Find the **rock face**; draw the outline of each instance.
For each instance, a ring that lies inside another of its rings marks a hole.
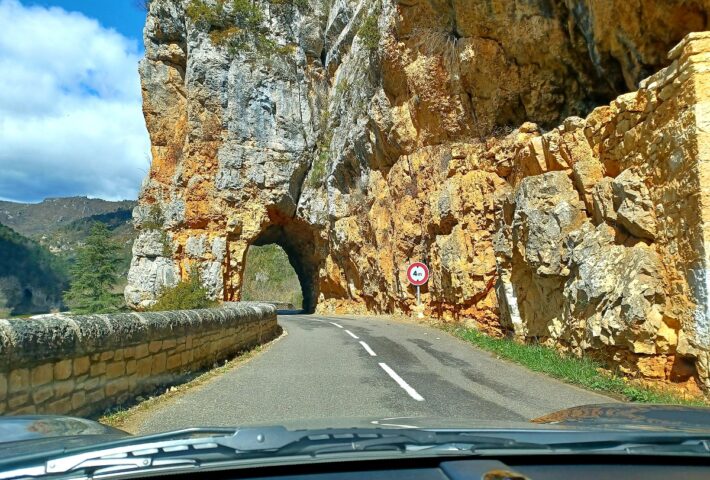
[[[704,34],[692,34],[667,54],[689,32],[708,29],[709,1],[584,0],[406,1],[281,2],[261,5],[269,41],[278,47],[266,54],[247,43],[220,45],[229,28],[185,14],[198,0],[152,0],[145,31],[146,56],[141,65],[145,115],[152,142],[153,163],[133,218],[140,231],[125,297],[135,309],[149,306],[162,286],[173,284],[196,264],[215,298],[238,300],[248,246],[276,243],[284,248],[302,283],[305,309],[382,312],[411,311],[415,298],[404,274],[408,261],[428,262],[433,276],[421,294],[428,313],[446,319],[472,320],[491,331],[511,330],[521,337],[539,339],[576,353],[589,352],[615,362],[631,374],[681,381],[694,377],[708,387],[708,328],[704,208],[706,105],[708,40]]]
[[[693,375],[692,363],[699,370],[701,384],[707,389],[706,357],[708,349],[707,282],[707,236],[703,213],[708,200],[702,186],[706,180],[707,136],[708,65],[710,37],[705,34],[692,34],[670,52],[671,65],[641,83],[639,91],[620,96],[609,105],[596,108],[586,120],[568,119],[562,126],[530,139],[516,139],[509,162],[512,191],[500,201],[497,249],[501,322],[521,337],[535,337],[579,354],[585,351],[610,360],[629,373],[651,378],[683,381]]]

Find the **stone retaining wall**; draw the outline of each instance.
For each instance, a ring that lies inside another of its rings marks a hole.
[[[99,413],[110,407],[128,402],[142,394],[150,393],[160,386],[177,383],[191,373],[210,366],[235,354],[241,350],[259,344],[276,336],[280,330],[276,320],[276,310],[273,306],[260,304],[232,305],[226,308],[152,313],[134,313],[78,316],[52,315],[37,319],[19,320],[0,320],[0,414],[66,414],[89,416]]]

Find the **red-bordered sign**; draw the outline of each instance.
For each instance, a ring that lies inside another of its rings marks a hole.
[[[423,263],[419,262],[415,262],[410,265],[407,270],[407,277],[409,281],[412,285],[419,286],[424,285],[428,281],[429,277],[429,270],[427,266]]]

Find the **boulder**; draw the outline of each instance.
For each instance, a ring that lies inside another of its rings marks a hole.
[[[649,191],[640,176],[629,169],[622,172],[611,183],[614,207],[617,215],[618,224],[625,228],[632,235],[639,238],[654,240],[656,236],[656,221],[653,204],[650,197]]]

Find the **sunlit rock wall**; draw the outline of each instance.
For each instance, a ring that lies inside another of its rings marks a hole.
[[[140,230],[125,297],[134,308],[148,307],[162,287],[174,284],[196,265],[214,298],[238,300],[247,246],[274,243],[283,245],[302,283],[306,309],[379,312],[410,312],[415,296],[405,277],[406,264],[417,259],[429,263],[433,276],[421,294],[428,314],[449,320],[474,321],[490,331],[512,330],[522,337],[537,337],[578,353],[585,350],[603,353],[637,375],[685,380],[703,370],[706,295],[701,183],[702,86],[700,73],[682,66],[697,63],[683,49],[706,50],[700,37],[668,58],[666,53],[689,32],[708,29],[709,1],[500,0],[483,2],[391,1],[319,1],[289,13],[263,4],[273,40],[287,53],[266,57],[213,45],[209,33],[185,16],[185,0],[153,0],[145,29],[146,56],[141,65],[145,115],[153,146],[153,163],[133,216]],[[667,85],[660,77],[643,84],[640,93],[618,96],[637,89],[639,81],[673,62],[668,71],[678,75]]]
[[[585,120],[570,117],[563,125],[543,135],[533,134],[511,146],[509,181],[513,188],[500,202],[496,249],[499,273],[498,288],[502,323],[521,337],[538,337],[580,353],[587,350],[612,359],[625,370],[651,378],[687,381],[697,367],[703,382],[708,383],[707,354],[709,345],[707,282],[708,257],[707,228],[707,182],[708,142],[710,59],[710,34],[692,34],[669,54],[672,64],[641,83],[641,88],[593,111]]]

